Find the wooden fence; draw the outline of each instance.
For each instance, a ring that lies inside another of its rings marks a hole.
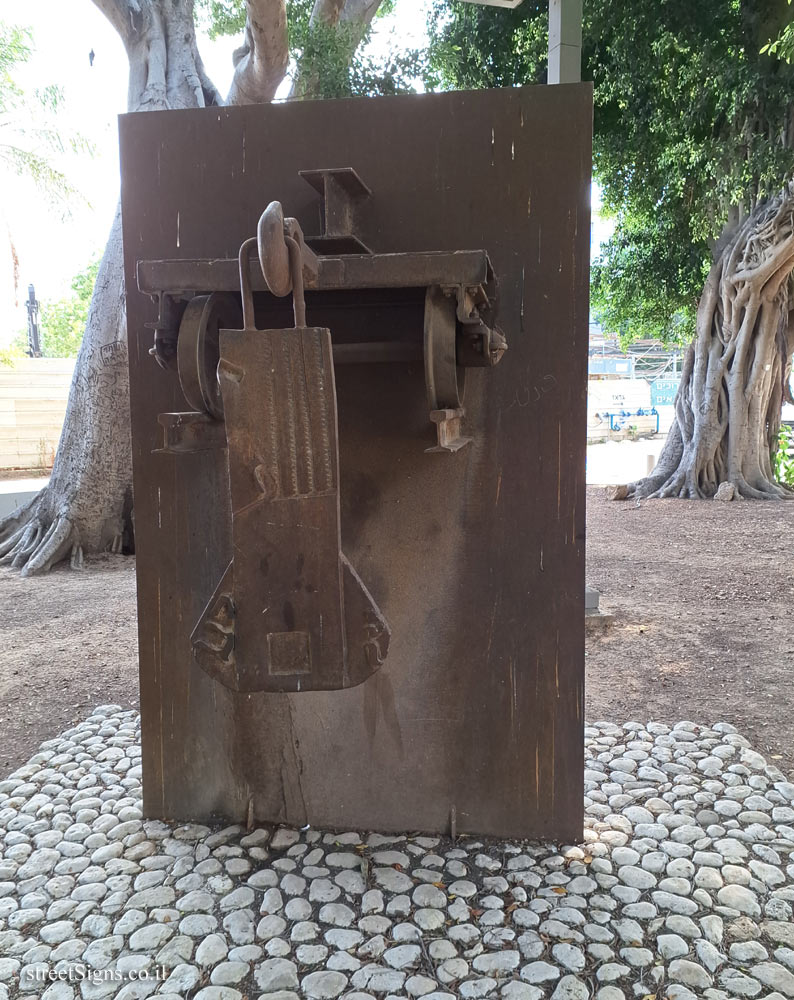
[[[14,361],[10,366],[0,365],[0,469],[46,469],[51,467],[61,431],[74,364],[72,359],[38,359],[27,358]]]

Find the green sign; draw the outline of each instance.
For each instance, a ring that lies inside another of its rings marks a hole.
[[[679,379],[658,379],[651,383],[651,406],[658,406],[673,405],[679,384]]]

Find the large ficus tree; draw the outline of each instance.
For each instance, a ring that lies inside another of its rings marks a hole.
[[[410,55],[377,63],[358,54],[382,0],[262,0],[93,0],[122,38],[129,61],[128,112],[270,102],[291,69],[291,97],[346,96],[355,93],[394,92],[403,88],[412,60]],[[61,559],[70,558],[73,566],[81,565],[84,554],[104,550],[120,551],[130,534],[132,506],[129,398],[120,211],[117,211],[98,274],[73,378],[63,430],[49,484],[27,506],[0,523],[0,561],[19,567],[24,575],[44,572]],[[206,17],[214,33],[243,32],[243,43],[234,53],[234,76],[228,95],[222,96],[207,75],[197,44],[196,17]]]
[[[771,457],[777,442],[783,399],[787,396],[791,353],[789,282],[794,262],[794,69],[765,47],[791,24],[794,12],[786,0],[585,0],[583,76],[594,82],[595,117],[594,164],[607,211],[615,216],[616,228],[593,272],[593,307],[607,327],[624,335],[683,341],[689,345],[676,405],[676,420],[652,475],[628,487],[633,496],[710,497],[726,481],[744,498],[777,498],[791,495],[773,479]],[[513,12],[438,0],[430,61],[442,86],[505,86],[545,80],[546,3],[527,0]]]

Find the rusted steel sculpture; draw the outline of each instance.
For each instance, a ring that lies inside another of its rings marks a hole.
[[[207,421],[225,421],[235,559],[228,565],[191,635],[193,654],[201,668],[226,687],[238,692],[337,690],[360,684],[384,663],[391,632],[378,606],[341,549],[338,434],[333,350],[330,329],[306,327],[305,285],[355,291],[367,285],[426,288],[422,353],[430,414],[439,442],[427,452],[455,452],[472,440],[461,435],[463,365],[494,366],[508,349],[504,334],[483,319],[494,312],[492,271],[486,253],[373,254],[353,232],[354,201],[371,193],[352,168],[299,172],[322,196],[325,233],[313,241],[319,249],[368,254],[369,271],[359,269],[349,255],[318,257],[307,244],[297,219],[285,218],[280,202],[271,202],[259,218],[256,236],[243,241],[237,258],[242,309],[227,291],[195,296],[187,287],[221,286],[220,272],[229,272],[229,262],[140,261],[138,287],[159,300],[160,314],[153,353],[166,368],[175,354],[182,390],[197,412],[161,414],[166,450],[195,450],[202,433],[219,443],[221,430]],[[294,328],[258,331],[255,320],[250,256],[256,249],[263,282],[273,297],[293,296]],[[398,341],[346,345],[338,361],[406,357]],[[186,300],[178,332],[168,326],[180,312],[179,300]]]
[[[590,90],[585,86],[390,100],[388,122],[369,101],[125,117],[121,127],[138,559],[145,810],[150,815],[205,820],[214,816],[328,826],[573,837],[580,827],[583,634],[583,394],[586,365]],[[169,217],[176,220],[176,241],[165,238]]]

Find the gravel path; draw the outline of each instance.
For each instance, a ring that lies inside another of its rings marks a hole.
[[[297,1000],[500,997],[504,1000],[624,1000],[628,998],[793,998],[794,989],[794,787],[729,725],[596,724],[586,729],[586,827],[581,845],[501,842],[317,831],[219,829],[142,820],[140,805],[140,751],[136,713],[104,705],[81,724],[43,745],[30,762],[0,784],[0,999],[86,1000],[142,998],[152,994],[208,1000]]]

